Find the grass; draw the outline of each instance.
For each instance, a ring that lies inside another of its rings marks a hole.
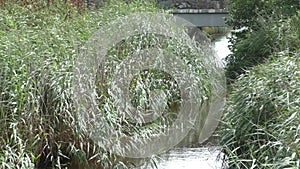
[[[299,152],[300,148],[299,143],[299,123],[300,119],[299,112],[299,76],[299,50],[297,52],[278,54],[273,61],[270,61],[265,64],[260,65],[249,71],[239,79],[236,83],[232,85],[232,92],[229,94],[225,111],[223,127],[221,131],[221,142],[224,151],[228,156],[227,162],[229,163],[230,168],[299,168]]]
[[[121,162],[113,161],[114,157],[108,153],[95,148],[92,141],[79,134],[75,126],[76,118],[72,101],[72,93],[71,86],[73,65],[78,54],[78,50],[99,27],[118,17],[137,11],[157,11],[151,3],[133,3],[127,4],[119,2],[111,2],[105,7],[98,11],[81,11],[81,13],[71,5],[58,1],[49,6],[43,1],[34,5],[30,4],[21,4],[14,2],[8,2],[2,5],[0,20],[0,109],[1,122],[0,159],[1,169],[14,168],[95,168],[121,165]]]
[[[278,32],[275,38],[282,38],[277,42],[278,47],[273,51],[282,51],[273,53],[269,60],[247,71],[234,83],[230,86],[231,90],[228,97],[220,133],[221,133],[221,144],[223,148],[223,152],[227,155],[225,162],[231,168],[270,168],[274,169],[285,168],[299,168],[300,161],[299,126],[300,119],[299,110],[300,81],[299,38],[299,14],[284,22],[279,28],[273,25],[273,29]]]
[[[75,169],[94,168],[132,168],[136,163],[135,159],[122,158],[98,146],[96,142],[89,137],[89,133],[82,132],[83,126],[80,126],[74,105],[73,99],[72,83],[74,79],[73,68],[81,48],[97,29],[105,27],[109,23],[117,18],[136,12],[155,12],[159,11],[153,3],[134,1],[129,3],[110,1],[102,8],[98,10],[84,10],[84,8],[77,9],[76,5],[54,0],[50,5],[45,1],[36,1],[29,3],[11,1],[2,4],[0,14],[0,136],[0,168],[7,169],[14,168],[36,168],[40,169],[51,168],[70,168]],[[207,50],[194,50],[196,44],[192,43],[186,44],[186,41],[176,41],[167,38],[164,45],[159,47],[180,56],[195,74],[197,84],[192,84],[200,88],[203,101],[210,96],[211,89],[215,82],[210,76],[214,71],[213,65],[206,71],[205,66],[209,65],[207,58],[201,57]],[[99,108],[103,111],[113,127],[121,133],[128,132],[133,135],[140,131],[150,135],[165,126],[159,126],[164,119],[160,119],[152,125],[133,125],[128,121],[119,121],[118,113],[113,108],[112,103],[105,89],[101,88],[101,84],[109,85],[109,81],[101,81],[98,87],[98,94],[105,98],[99,101]],[[163,89],[170,87],[175,89],[170,93],[171,97],[168,101],[171,113],[176,107],[176,101],[180,100],[176,83],[167,73],[147,70],[134,78],[131,84],[131,94],[133,105],[143,107],[143,103],[136,101],[141,99],[139,94],[143,91],[145,86],[138,86],[138,82],[160,77],[168,81],[164,83],[157,81],[149,87]],[[141,39],[127,39],[108,54],[109,61],[107,66],[115,67],[126,55],[135,50],[149,48],[160,41],[161,36],[153,35],[145,38],[146,44],[140,44]],[[155,159],[151,159],[151,165],[155,166]],[[102,105],[101,101],[108,104]],[[130,129],[126,132],[126,127]]]

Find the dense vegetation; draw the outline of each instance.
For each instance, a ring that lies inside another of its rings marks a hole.
[[[122,16],[127,16],[135,12],[160,12],[152,2],[146,2],[134,1],[130,2],[118,1],[105,1],[104,6],[96,10],[87,10],[81,1],[62,1],[42,0],[29,2],[25,1],[10,1],[1,4],[0,19],[0,133],[0,168],[7,169],[23,168],[21,169],[36,168],[42,169],[49,168],[64,168],[79,169],[90,168],[94,169],[101,168],[133,168],[141,159],[124,158],[110,152],[91,138],[92,133],[85,131],[91,123],[85,126],[80,123],[82,119],[76,112],[82,109],[76,109],[73,89],[74,79],[74,66],[81,53],[87,45],[100,45],[94,43],[86,44],[89,38],[100,28],[107,31],[119,29],[119,27],[112,28],[108,26],[110,22]],[[166,129],[168,125],[172,123],[177,116],[179,103],[181,99],[177,82],[168,73],[149,69],[142,72],[133,78],[129,88],[131,104],[142,109],[148,109],[149,103],[144,102],[142,97],[149,97],[149,92],[145,88],[153,91],[157,89],[170,92],[166,94],[167,100],[168,112],[149,125],[139,122],[135,123],[123,114],[117,111],[113,104],[113,100],[107,88],[110,87],[114,69],[129,55],[147,48],[157,47],[178,56],[191,72],[186,78],[193,77],[190,89],[194,88],[201,90],[201,97],[196,96],[205,105],[202,112],[208,114],[205,110],[209,108],[207,101],[213,93],[210,88],[216,88],[214,79],[209,76],[220,75],[215,73],[209,59],[203,56],[207,52],[212,52],[208,49],[197,48],[197,44],[188,37],[188,32],[182,32],[181,28],[176,32],[167,32],[175,37],[167,37],[160,35],[145,33],[123,39],[108,50],[106,54],[107,60],[100,66],[95,79],[95,90],[98,94],[97,101],[97,107],[108,121],[107,126],[99,129],[103,134],[108,126],[116,132],[116,142],[120,142],[124,135],[138,137],[150,135],[154,133],[161,134],[160,129]],[[166,23],[159,22],[163,28]],[[198,125],[203,125],[201,120]],[[155,162],[147,164],[155,165]],[[192,94],[197,93],[193,90]]]
[[[116,18],[137,11],[157,11],[153,3],[125,3],[112,1],[98,11],[79,10],[71,4],[60,1],[55,1],[50,5],[45,1],[34,1],[34,3],[11,2],[2,3],[0,14],[0,126],[0,169],[13,169],[20,168],[25,169],[34,168],[90,168],[115,167],[129,165],[124,162],[119,161],[116,157],[95,147],[91,141],[78,133],[75,125],[75,115],[72,100],[71,82],[72,78],[72,67],[78,54],[78,50],[85,42],[99,27]]]
[[[154,12],[159,11],[153,3],[134,1],[130,3],[107,1],[104,7],[97,10],[85,10],[84,4],[74,0],[72,4],[60,1],[32,1],[35,3],[11,2],[1,3],[0,20],[0,134],[0,167],[4,169],[15,168],[120,168],[133,167],[134,163],[131,159],[124,159],[104,150],[85,134],[80,132],[78,126],[72,98],[72,87],[73,67],[80,49],[94,32],[116,18],[135,12],[148,11]],[[230,0],[230,18],[228,22],[235,30],[242,29],[233,33],[231,49],[232,53],[227,59],[226,73],[231,90],[229,94],[221,129],[221,143],[226,156],[225,162],[232,168],[300,168],[300,154],[299,131],[300,117],[299,113],[300,97],[300,50],[300,13],[298,0],[272,0],[268,1],[260,0]],[[129,54],[136,50],[150,47],[158,43],[162,44],[161,48],[167,48],[184,58],[199,75],[204,93],[206,98],[209,94],[210,83],[206,83],[208,75],[203,69],[202,61],[198,62],[199,52],[192,53],[188,46],[183,45],[161,36],[148,34],[129,38],[123,41],[110,50],[107,54],[113,59],[107,66],[114,66],[119,63]],[[149,69],[134,78],[130,84],[130,96],[133,105],[144,108],[149,105],[139,101],[144,91],[138,84],[143,81],[153,81],[153,77],[167,79],[166,84],[156,80],[147,87],[151,89],[173,87],[172,98],[168,100],[170,115],[165,119],[158,119],[155,124],[163,123],[176,117],[177,101],[180,100],[177,85],[167,73]],[[130,121],[120,121],[114,117],[117,113],[104,112],[110,115],[111,124],[121,133],[132,135],[142,132],[148,134],[159,129],[159,125],[148,125],[141,124],[133,126]],[[101,80],[97,89],[103,100],[99,99],[101,108],[104,109],[109,98],[107,90],[101,88],[102,83],[109,83]]]
[[[221,144],[224,146],[224,150],[228,155],[230,167],[235,168],[299,168],[300,151],[299,138],[299,124],[300,120],[299,109],[299,86],[300,88],[299,73],[300,64],[299,59],[299,51],[293,54],[281,56],[277,59],[266,64],[260,65],[252,69],[240,78],[233,86],[233,90],[229,95],[224,119],[225,123],[223,127]]]
[[[296,14],[296,12],[300,7],[298,0],[288,0],[284,1],[278,0],[272,0],[268,1],[260,0],[230,0],[229,10],[230,16],[227,22],[236,32],[233,32],[233,35],[230,39],[231,44],[230,48],[233,53],[226,58],[227,63],[226,68],[226,75],[229,83],[233,81],[239,77],[239,75],[244,73],[244,71],[258,64],[265,62],[270,57],[273,52],[279,52],[288,49],[290,52],[298,48],[297,44],[299,37],[294,36],[295,30],[290,29],[297,29],[297,26],[291,27],[288,22],[290,17]]]
[[[300,121],[299,108],[300,78],[299,80],[300,63],[299,59],[300,51],[300,24],[299,1],[260,1],[262,0],[249,1],[231,0],[231,5],[230,9],[231,19],[229,22],[235,29],[245,29],[235,33],[231,40],[232,44],[231,48],[232,54],[227,57],[226,75],[229,80],[231,91],[228,96],[221,132],[221,143],[224,151],[227,156],[226,161],[230,168],[299,168],[300,158],[299,128]]]

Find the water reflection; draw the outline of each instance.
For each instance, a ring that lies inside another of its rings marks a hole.
[[[230,34],[225,35],[227,36],[221,36],[217,38],[216,39],[213,43],[214,47],[214,49],[218,58],[223,64],[224,65],[225,65],[225,61],[226,55],[227,57],[230,53],[230,51],[228,47],[229,43],[229,38],[227,37],[230,37]]]
[[[216,146],[205,146],[207,147],[193,148],[180,148],[172,150],[167,154],[163,155],[162,156],[163,161],[162,162],[158,164],[158,169],[220,169],[222,166],[222,161],[217,158],[220,154],[220,148]]]
[[[220,147],[216,146],[204,146],[197,148],[177,148],[172,150],[165,154],[161,155],[161,159],[157,165],[157,169],[222,169],[222,160],[218,158],[222,155],[220,151]],[[229,42],[227,37],[231,34],[227,34],[229,35],[218,37],[213,43],[214,48],[216,52],[219,61],[221,61],[225,66],[225,57],[230,54],[230,49],[229,51],[228,46]]]

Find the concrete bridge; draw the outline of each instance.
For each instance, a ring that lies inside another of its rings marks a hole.
[[[181,17],[190,22],[196,26],[201,27],[223,27],[227,26],[224,19],[228,17],[228,13],[226,9],[227,4],[225,0],[158,0],[158,5],[166,9],[172,9],[175,16],[177,16]]]
[[[181,17],[190,22],[196,26],[201,27],[222,27],[227,26],[225,23],[225,18],[228,17],[228,13],[226,9],[227,4],[225,0],[156,0],[156,1],[160,7],[167,9],[173,9],[173,15]],[[97,8],[101,6],[106,0],[81,0],[84,1],[82,2],[87,4],[88,8],[92,8],[93,7]],[[123,0],[126,1],[131,1],[129,0]]]

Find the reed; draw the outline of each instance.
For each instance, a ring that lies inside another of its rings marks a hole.
[[[101,168],[109,166],[125,165],[120,161],[116,161],[114,156],[105,151],[98,148],[92,142],[83,135],[79,135],[77,128],[75,127],[76,119],[74,107],[71,99],[72,95],[71,85],[74,62],[78,55],[78,50],[99,27],[118,17],[139,11],[156,11],[155,5],[151,3],[140,3],[136,2],[128,3],[112,1],[107,3],[105,7],[98,10],[79,10],[71,4],[60,1],[51,1],[51,5],[46,1],[19,2],[10,1],[1,4],[0,19],[0,133],[0,169],[31,168]]]

